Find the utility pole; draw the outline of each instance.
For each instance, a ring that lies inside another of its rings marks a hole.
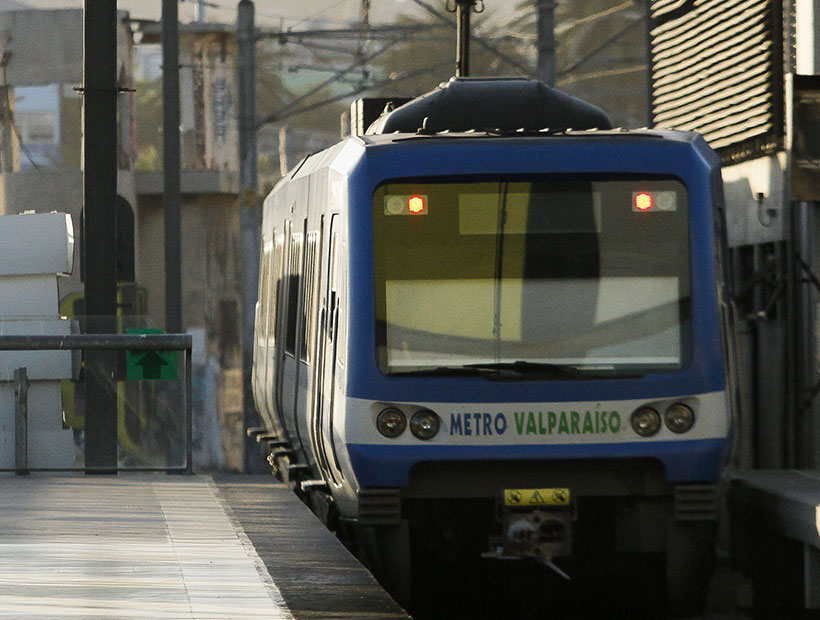
[[[370,22],[369,18],[370,12],[370,0],[361,0],[359,30],[359,39],[356,54],[356,60],[361,63],[361,67],[363,71],[363,77],[364,79],[366,68],[366,61],[368,53],[369,44],[367,40],[367,34],[370,29]]]
[[[359,40],[358,55],[361,59],[365,56],[366,52],[365,48],[366,44],[366,38],[367,34],[370,29],[370,21],[369,16],[370,14],[371,0],[361,0],[359,31]]]
[[[259,238],[259,226],[256,130],[257,126],[255,106],[255,52],[256,36],[254,3],[250,0],[240,0],[237,13],[238,77],[240,192],[239,197],[240,220],[241,286],[241,308],[243,407],[243,423],[244,429],[259,425],[258,415],[255,408],[251,380],[253,360],[253,350],[254,312],[257,299]],[[244,464],[246,473],[259,473],[260,467],[255,440],[248,437],[246,431],[245,436]]]
[[[279,130],[279,139],[278,148],[280,164],[280,175],[283,177],[287,175],[289,168],[287,154],[287,126],[283,125]]]
[[[554,29],[554,12],[556,5],[553,0],[536,0],[537,14],[537,45],[538,49],[537,64],[537,78],[552,88],[555,84],[555,51],[556,47]]]
[[[168,333],[182,333],[181,287],[181,215],[180,160],[180,111],[178,11],[177,0],[162,0],[161,33],[163,65],[163,191],[165,266],[165,328]]]
[[[117,189],[117,127],[116,120],[117,98],[117,4],[108,0],[84,0],[83,145],[84,176],[83,181],[84,202],[82,220],[85,315],[113,321],[117,313],[116,236],[115,204]],[[85,468],[90,473],[117,473],[117,432],[116,399],[112,377],[116,358],[110,351],[87,351],[85,355],[86,402],[85,425]],[[91,320],[85,328],[92,333],[112,332],[114,327]]]

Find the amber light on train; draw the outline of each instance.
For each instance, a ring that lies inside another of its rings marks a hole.
[[[647,192],[639,192],[634,195],[633,204],[634,208],[639,211],[647,211],[653,208],[654,204],[654,200],[653,195]]]
[[[426,207],[425,201],[423,197],[418,195],[414,195],[408,199],[408,209],[411,213],[416,214],[421,214],[425,211]]]

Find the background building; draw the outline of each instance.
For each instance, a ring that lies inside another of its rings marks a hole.
[[[238,241],[235,86],[235,38],[230,27],[210,27],[182,34],[183,202],[183,325],[195,338],[195,458],[198,468],[241,468],[241,377],[239,352]],[[83,174],[81,166],[82,56],[83,10],[23,10],[0,12],[0,111],[2,170],[0,174],[0,213],[65,211],[73,217],[75,234],[79,235],[83,198]],[[118,108],[118,224],[119,300],[122,314],[148,316],[148,325],[164,326],[164,245],[161,173],[137,173],[136,97],[132,75],[134,45],[132,23],[127,14],[121,12],[118,34],[118,73],[121,92]],[[77,243],[74,275],[60,280],[61,313],[83,315],[80,251]],[[148,41],[152,35],[150,24],[146,29]]]

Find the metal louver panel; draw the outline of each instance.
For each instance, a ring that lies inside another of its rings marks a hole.
[[[658,127],[697,131],[727,160],[735,161],[773,150],[781,143],[783,132],[783,88],[781,11],[777,0],[655,0],[650,3],[651,87],[652,122]]]

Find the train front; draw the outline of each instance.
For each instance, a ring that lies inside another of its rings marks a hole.
[[[446,510],[464,533],[474,531],[487,556],[530,558],[550,565],[578,552],[649,553],[666,551],[676,523],[695,524],[714,520],[715,496],[730,427],[719,255],[717,159],[700,138],[687,134],[595,132],[538,138],[452,137],[383,140],[367,148],[361,169],[351,177],[351,202],[364,207],[350,211],[351,289],[347,415],[340,435],[346,446],[345,466],[357,492],[361,523],[420,522]]]

